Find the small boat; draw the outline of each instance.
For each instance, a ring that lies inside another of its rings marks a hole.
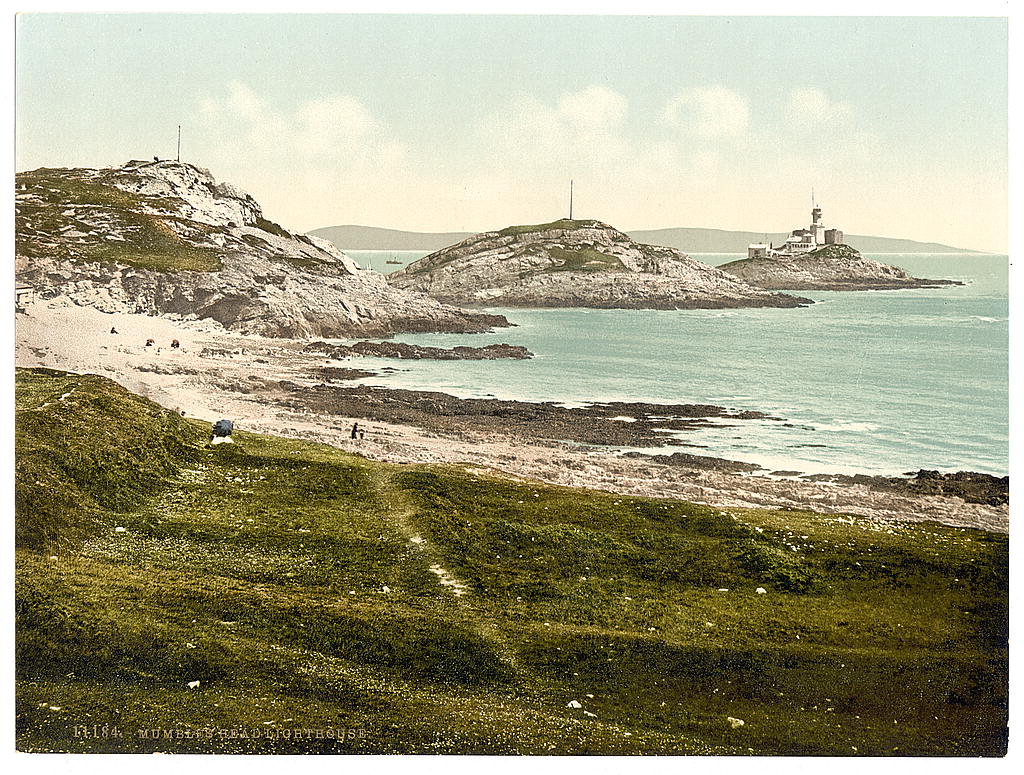
[[[392,260],[388,259],[385,263],[391,265],[400,265],[405,263],[399,260]]]

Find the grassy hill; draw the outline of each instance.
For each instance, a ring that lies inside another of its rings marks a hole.
[[[75,260],[105,262],[164,272],[210,272],[222,269],[221,256],[217,250],[199,246],[181,236],[167,224],[174,216],[157,217],[145,211],[149,198],[85,177],[83,170],[41,168],[16,174],[16,189],[23,197],[17,204],[16,252],[23,256],[51,256]],[[215,227],[191,222],[191,229],[213,232]],[[85,221],[86,212],[92,221]]]
[[[316,229],[309,233],[329,240],[342,250],[439,250],[473,236],[474,232],[424,233],[364,226],[347,225]],[[735,231],[700,228],[669,228],[663,229],[628,231],[628,236],[641,243],[671,247],[690,253],[746,253],[748,244],[767,239],[779,244],[787,238],[789,233],[766,234],[759,232]],[[902,239],[847,234],[846,241],[864,253],[929,253],[962,252],[966,250],[941,244]]]
[[[207,426],[176,416],[100,377],[21,369],[17,375],[17,746],[27,751],[461,753],[625,753],[908,755],[1000,755],[1006,747],[1007,537],[926,523],[909,525],[790,511],[728,509],[570,489],[507,478],[472,467],[382,464],[322,445],[238,432],[235,445],[206,446]]]

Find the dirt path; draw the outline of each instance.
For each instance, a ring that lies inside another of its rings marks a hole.
[[[378,497],[388,507],[383,515],[417,552],[426,571],[436,576],[440,586],[451,593],[452,600],[463,618],[486,642],[490,643],[495,652],[514,675],[520,673],[514,650],[501,632],[500,628],[491,620],[487,612],[475,605],[470,586],[446,568],[449,564],[436,544],[421,535],[423,531],[417,526],[415,505],[409,497],[401,495],[403,489],[395,480],[395,472],[381,470],[373,481]]]

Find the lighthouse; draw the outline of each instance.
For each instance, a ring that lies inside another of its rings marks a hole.
[[[810,227],[811,237],[811,242],[813,246],[823,245],[821,217],[822,213],[821,208],[814,203],[812,198],[812,208],[811,217],[812,219]]]

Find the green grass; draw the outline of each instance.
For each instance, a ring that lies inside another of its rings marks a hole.
[[[624,271],[625,268],[617,257],[604,254],[592,248],[569,249],[565,248],[548,248],[547,252],[552,258],[560,263],[548,267],[543,271],[550,272],[570,271],[579,272]]]
[[[126,211],[121,214],[123,219],[138,227],[131,235],[131,241],[107,243],[87,248],[82,259],[87,260],[126,265],[158,272],[208,272],[219,271],[222,267],[221,255],[213,249],[195,247],[174,232],[163,220],[147,214]]]
[[[595,226],[598,222],[594,220],[564,219],[560,219],[552,222],[541,224],[511,226],[500,230],[498,234],[502,236],[514,236],[528,233],[544,231],[555,229],[569,229]]]
[[[719,509],[677,501],[635,498],[523,482],[453,466],[387,465],[316,444],[236,432],[236,445],[205,446],[207,427],[177,417],[101,378],[32,370],[17,375],[17,742],[23,751],[594,753],[999,755],[1004,749],[1006,724],[1007,537],[926,523],[906,525],[789,511]],[[362,729],[350,739],[253,738],[249,729]],[[125,737],[75,737],[75,726],[116,724]],[[461,598],[440,584],[431,566],[443,568],[470,590]],[[224,729],[208,738],[191,733],[198,728]],[[746,721],[733,730],[727,716]]]
[[[25,186],[42,199],[42,204],[19,203],[19,218],[30,219],[41,231],[54,234],[69,221],[60,213],[69,206],[93,205],[106,209],[116,220],[127,239],[122,242],[97,242],[66,248],[66,259],[120,264],[160,272],[192,271],[201,272],[219,271],[222,266],[220,253],[212,249],[195,247],[176,233],[163,219],[140,211],[142,197],[105,184],[79,178],[73,170],[43,168],[31,172],[17,173],[16,184]],[[19,254],[29,256],[49,254],[48,247],[41,251],[34,245],[32,235],[19,227],[16,238],[16,249]]]

